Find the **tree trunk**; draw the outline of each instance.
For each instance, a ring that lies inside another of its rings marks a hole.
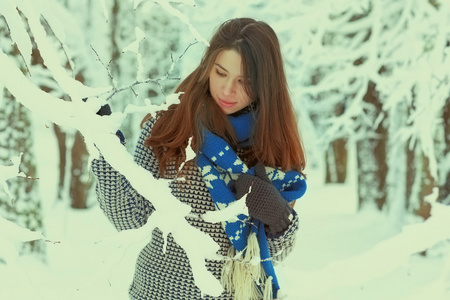
[[[381,121],[375,128],[368,127],[359,129],[364,131],[365,138],[357,142],[358,183],[359,208],[369,204],[375,204],[380,211],[386,203],[387,190],[386,192],[386,177],[388,168],[386,158],[387,137],[388,135],[387,130],[383,125]],[[374,124],[378,116],[383,113],[381,103],[376,92],[376,87],[374,83],[370,81],[367,92],[364,98],[365,103],[370,104],[365,111],[366,115],[371,118]]]
[[[425,220],[431,216],[431,204],[426,201],[426,197],[432,193],[434,188],[438,186],[438,178],[434,178],[431,173],[429,159],[422,150],[421,139],[415,141],[413,147],[410,146],[406,149],[407,153],[407,164],[408,164],[406,185],[407,206],[408,211],[416,215],[421,217]],[[444,133],[434,132],[434,148],[437,149],[442,148],[442,140],[438,137]],[[409,108],[409,115],[416,113],[417,108],[415,107],[414,101]],[[408,140],[407,145],[411,144],[411,140]],[[445,121],[445,108],[443,113]],[[415,96],[414,91],[413,91],[413,97]],[[439,153],[437,153],[437,157],[439,157]],[[445,137],[444,140],[449,138]],[[445,127],[443,131],[445,132]]]
[[[88,153],[85,146],[84,140],[80,133],[76,131],[73,145],[71,149],[71,169],[70,194],[72,202],[71,204],[72,208],[83,209],[87,207],[86,202],[88,192],[90,186],[89,182],[86,177],[86,174],[89,174],[88,163]]]
[[[415,214],[421,217],[425,220],[431,216],[430,211],[431,213],[431,206],[429,202],[425,201],[425,197],[431,194],[433,189],[435,186],[435,179],[431,175],[429,167],[429,158],[421,154],[420,160],[422,165],[420,180],[419,204],[419,207],[414,210]]]
[[[64,192],[66,163],[67,155],[66,156],[67,151],[66,140],[66,133],[63,131],[61,129],[58,125],[54,124],[53,126],[55,135],[56,135],[57,140],[58,144],[59,162],[58,167],[59,176],[58,185],[58,190],[57,195],[59,200],[63,199]]]
[[[326,183],[345,183],[346,178],[347,174],[347,148],[346,150],[347,143],[347,139],[339,139],[334,141],[330,144],[325,156],[326,166]]]
[[[415,180],[416,173],[415,160],[415,148],[411,150],[407,143],[405,148],[406,154],[407,169],[406,174],[406,209],[410,210],[409,209],[411,205],[411,200],[413,196],[414,193],[413,188]]]
[[[326,183],[344,183],[346,179],[347,171],[347,139],[340,138],[332,142],[329,146],[325,156],[326,168]],[[345,106],[342,102],[336,106],[335,111],[335,115],[339,116],[343,114]]]
[[[446,99],[446,104],[444,107],[442,117],[443,115],[444,125],[443,131],[444,137],[444,143],[445,147],[442,152],[442,161],[444,162],[450,160],[450,97]],[[439,190],[439,194],[438,201],[443,203],[450,204],[450,167],[447,162],[447,166],[443,168],[441,173],[442,181],[438,184],[440,185]]]
[[[407,154],[408,160],[407,187],[407,207],[409,211],[421,217],[425,220],[430,217],[431,205],[425,199],[427,195],[431,194],[433,189],[436,185],[436,181],[431,175],[429,168],[429,159],[421,152],[420,144],[415,144],[414,149],[408,150]]]

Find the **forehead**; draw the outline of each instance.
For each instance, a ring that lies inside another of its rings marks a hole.
[[[237,51],[233,50],[222,50],[217,56],[215,61],[215,65],[224,70],[232,75],[238,76],[242,76],[243,69],[242,66],[242,60],[241,56]]]

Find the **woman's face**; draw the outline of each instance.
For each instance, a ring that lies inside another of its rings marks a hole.
[[[224,50],[219,53],[211,70],[209,77],[209,86],[210,92],[214,100],[225,114],[232,114],[242,109],[251,103],[251,99],[245,91],[242,64],[240,54],[233,50]]]

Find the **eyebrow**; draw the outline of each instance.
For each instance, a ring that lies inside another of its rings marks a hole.
[[[219,67],[225,71],[229,73],[229,71],[219,64],[217,63],[214,64]]]

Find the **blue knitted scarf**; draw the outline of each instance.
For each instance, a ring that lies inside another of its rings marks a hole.
[[[227,142],[205,129],[203,144],[200,151],[197,156],[197,164],[210,193],[215,205],[218,210],[224,209],[236,199],[234,191],[234,182],[240,175],[245,173],[254,175],[254,168],[248,168],[244,162],[240,159]],[[273,293],[275,299],[279,286],[274,270],[272,261],[269,253],[266,234],[263,223],[246,215],[242,214],[237,216],[238,220],[234,222],[225,222],[224,227],[230,242],[237,251],[241,252],[246,249],[249,235],[253,232],[257,238],[260,250],[261,263],[267,276],[272,276]],[[266,171],[269,177],[284,199],[289,203],[299,198],[305,193],[306,185],[304,178],[299,172],[295,171],[284,172],[277,168],[272,168],[266,167]],[[252,112],[236,116],[227,116],[233,127],[239,143],[239,148],[248,145],[253,126],[254,121]]]

